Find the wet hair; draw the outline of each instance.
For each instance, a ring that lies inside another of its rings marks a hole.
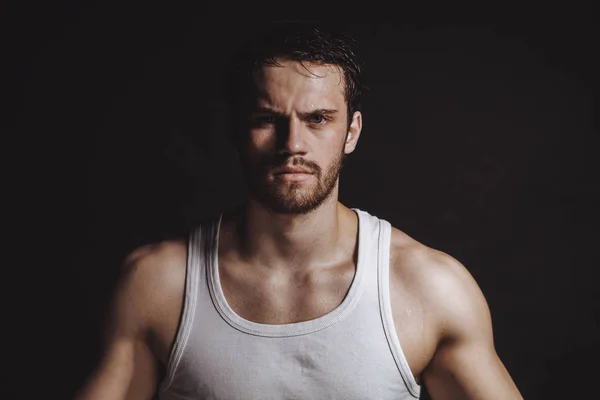
[[[227,102],[233,118],[239,117],[244,108],[254,92],[253,71],[265,65],[272,65],[279,66],[278,60],[288,60],[332,65],[338,67],[343,75],[344,96],[346,101],[349,125],[355,111],[361,111],[361,97],[363,89],[363,70],[362,63],[357,54],[357,42],[342,30],[312,22],[284,21],[270,24],[242,46],[240,50],[231,60],[226,76],[227,90]]]

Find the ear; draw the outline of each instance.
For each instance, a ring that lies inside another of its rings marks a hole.
[[[348,133],[344,147],[344,153],[348,154],[352,153],[355,149],[362,130],[362,115],[360,111],[355,111],[352,118],[352,121],[348,129]]]

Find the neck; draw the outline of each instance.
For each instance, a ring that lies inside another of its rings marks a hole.
[[[239,209],[234,218],[234,226],[231,239],[238,257],[246,263],[274,269],[299,269],[323,266],[338,262],[342,255],[336,250],[345,248],[348,234],[356,230],[348,229],[352,223],[356,223],[353,212],[338,202],[336,196],[332,196],[316,209],[307,214],[298,215],[292,214],[278,214],[264,207],[255,201],[250,200]]]

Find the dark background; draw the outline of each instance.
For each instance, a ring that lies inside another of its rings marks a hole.
[[[598,179],[596,175],[598,134],[593,108],[597,45],[589,8],[551,14],[517,12],[482,23],[460,23],[448,13],[446,21],[405,15],[395,22],[348,22],[344,25],[358,37],[367,68],[369,90],[364,97],[364,128],[358,147],[342,170],[340,201],[386,219],[416,239],[451,254],[470,270],[485,294],[492,313],[497,351],[526,399],[590,398],[598,375],[599,297],[596,281]],[[13,54],[9,84],[16,94],[7,106],[12,117],[3,127],[8,141],[16,141],[22,151],[7,170],[29,218],[19,225],[25,249],[17,269],[24,273],[23,283],[34,282],[43,289],[34,307],[22,308],[9,304],[18,327],[25,319],[34,329],[12,329],[16,336],[9,348],[34,343],[44,350],[33,357],[19,356],[14,371],[29,371],[34,360],[35,374],[17,372],[13,395],[41,390],[45,398],[71,398],[97,360],[102,316],[121,260],[134,247],[174,235],[240,200],[242,181],[234,155],[227,147],[220,72],[237,44],[269,15],[250,21],[204,9],[192,10],[161,6],[138,8],[63,5],[17,10],[7,30],[5,54]]]

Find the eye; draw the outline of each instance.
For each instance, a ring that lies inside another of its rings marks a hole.
[[[328,120],[322,115],[311,115],[308,119],[309,123],[316,124],[322,124],[326,122]]]
[[[264,123],[268,123],[270,124],[275,122],[275,117],[271,116],[262,116],[264,117],[260,117],[260,121]]]
[[[273,116],[268,115],[265,115],[261,116],[251,117],[251,122],[252,126],[257,127],[271,125],[275,123],[277,119]]]

